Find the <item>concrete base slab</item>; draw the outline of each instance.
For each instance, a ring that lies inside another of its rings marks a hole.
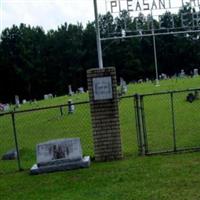
[[[39,166],[36,164],[34,164],[30,171],[31,176],[32,175],[35,175],[44,173],[48,173],[52,172],[61,171],[69,170],[83,168],[88,168],[90,165],[91,161],[89,156],[85,156],[82,160],[67,162],[62,162],[64,163],[59,162],[58,164],[55,163],[52,165]]]

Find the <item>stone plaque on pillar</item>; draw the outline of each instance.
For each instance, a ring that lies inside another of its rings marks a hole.
[[[94,100],[104,100],[111,99],[113,98],[112,89],[112,80],[110,76],[108,77],[103,77],[93,78],[93,88],[94,96]]]
[[[95,161],[107,161],[123,159],[122,158],[121,138],[120,133],[119,112],[118,107],[117,84],[115,68],[113,66],[108,68],[100,69],[94,68],[96,69],[91,69],[87,71],[88,85],[90,100],[91,114],[92,118],[93,136],[95,152]]]

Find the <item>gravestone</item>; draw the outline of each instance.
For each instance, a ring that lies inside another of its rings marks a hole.
[[[73,114],[75,110],[75,107],[72,100],[70,98],[68,101],[68,114]]]
[[[44,100],[48,100],[49,98],[48,94],[45,94],[44,96]]]
[[[10,109],[10,108],[9,104],[4,104],[4,111],[9,111]]]
[[[127,88],[126,82],[125,82],[123,78],[120,78],[120,82],[121,94],[126,94],[128,89]]]
[[[26,99],[23,99],[22,103],[25,104],[27,103]]]
[[[139,79],[138,82],[139,83],[143,83],[143,79]]]
[[[83,92],[84,94],[84,89],[85,88],[82,87],[78,88],[78,93],[82,94]]]
[[[198,69],[194,69],[193,72],[193,76],[195,77],[199,76]]]
[[[79,138],[71,138],[69,139],[62,139],[54,140],[39,144],[36,146],[37,160],[37,164],[36,164],[31,168],[30,173],[33,174],[47,173],[50,172],[61,171],[80,168],[85,168],[90,166],[90,157],[88,156],[83,157],[82,154],[82,150]]]
[[[45,94],[44,96],[44,100],[53,99],[53,94],[49,93],[51,94]]]
[[[4,111],[4,104],[1,104],[0,102],[0,111]]]
[[[184,78],[185,76],[185,71],[182,69],[180,74],[180,78]]]
[[[0,111],[9,111],[10,109],[10,108],[9,104],[1,104],[0,102]]]
[[[15,103],[16,107],[20,107],[20,103],[19,96],[17,95],[15,95]]]
[[[68,95],[71,96],[75,93],[72,91],[72,88],[70,84],[68,87],[68,92],[69,90]]]
[[[161,79],[163,80],[167,80],[167,75],[163,73],[161,75]]]
[[[53,99],[53,94],[49,93],[51,94],[48,94],[48,99]]]
[[[11,150],[7,152],[2,156],[2,160],[12,160],[17,159],[18,155],[16,150],[14,149]]]
[[[186,102],[187,101],[191,103],[195,100],[195,95],[193,93],[189,93],[186,98]]]

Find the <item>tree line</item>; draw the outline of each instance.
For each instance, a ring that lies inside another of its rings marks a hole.
[[[75,90],[80,86],[87,87],[86,73],[87,69],[98,67],[98,63],[96,43],[95,22],[89,22],[84,28],[80,23],[74,24],[64,24],[60,26],[55,30],[44,31],[42,27],[32,27],[23,23],[18,26],[14,25],[10,28],[7,28],[2,31],[0,43],[0,102],[9,102],[14,101],[14,95],[19,95],[20,98],[31,99],[35,98],[42,99],[44,94],[52,93],[58,95],[68,94],[68,84]],[[122,77],[128,82],[146,78],[155,79],[154,55],[153,50],[153,41],[152,37],[140,37],[136,38],[102,41],[102,46],[104,66],[115,66],[117,71],[118,78]],[[185,34],[158,36],[156,38],[158,65],[159,73],[165,73],[171,77],[183,68],[187,74],[194,68],[198,68],[200,64],[200,42],[199,33],[192,33],[190,34]],[[135,18],[130,17],[127,12],[122,12],[120,16],[114,17],[109,13],[99,16],[99,22],[101,30],[101,37],[107,37],[114,36],[113,34],[119,35],[122,29],[131,30],[135,28],[136,24]],[[181,19],[181,13],[185,10],[191,13],[195,11],[187,6],[175,14],[167,12],[162,16],[162,22],[167,28],[171,16],[176,19],[175,23],[179,24]],[[141,26],[146,27],[148,23],[148,19],[144,18]]]

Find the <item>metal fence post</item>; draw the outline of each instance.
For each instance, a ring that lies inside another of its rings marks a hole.
[[[143,109],[143,105],[141,100],[141,96],[138,94],[136,94],[135,97],[135,102],[136,100],[135,106],[136,104],[136,122],[137,122],[136,126],[138,129],[138,133],[137,131],[139,142],[138,141],[139,147],[139,153],[142,155],[146,155],[147,151],[148,153],[147,144],[146,134],[145,131],[146,131],[144,123],[144,112],[142,111]]]
[[[176,142],[176,127],[175,120],[174,105],[174,97],[173,92],[170,92],[171,102],[171,107],[172,121],[173,135],[173,149],[175,153],[177,151]]]
[[[142,124],[143,133],[144,141],[144,149],[146,155],[148,152],[148,142],[147,138],[146,123],[145,118],[144,105],[143,96],[141,96],[140,99],[141,112]]]
[[[63,115],[63,110],[61,105],[60,107],[60,113],[62,117]]]
[[[19,171],[22,171],[20,160],[20,157],[18,143],[17,136],[16,127],[15,118],[15,114],[13,111],[11,115],[12,116],[12,120],[13,130],[14,137],[16,150],[17,152],[17,157],[18,167]]]
[[[137,94],[135,95],[134,96],[134,100],[135,114],[136,130],[137,139],[138,145],[138,149],[139,155],[142,155],[142,140],[141,135],[142,137],[141,130],[141,126],[139,118],[139,113],[138,98],[138,94]]]

